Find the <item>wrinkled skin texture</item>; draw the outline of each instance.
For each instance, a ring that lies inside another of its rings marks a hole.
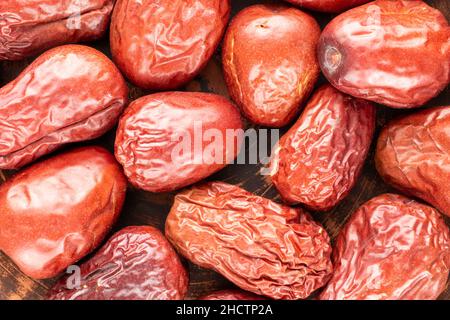
[[[226,99],[218,95],[206,93],[178,92],[166,92],[146,96],[132,102],[121,118],[117,132],[115,144],[115,153],[118,160],[123,166],[126,174],[130,182],[137,187],[152,192],[165,192],[175,190],[199,181],[224,167],[230,162],[234,160],[238,152],[242,138],[242,124],[238,110]],[[213,130],[212,135],[208,137],[208,130]],[[227,139],[230,129],[232,135]]]
[[[217,291],[200,298],[199,300],[264,300],[264,297],[258,296],[251,293],[240,290],[236,290],[230,289],[228,290],[223,290]]]
[[[52,278],[96,248],[101,242],[119,215],[125,197],[126,181],[119,165],[108,151],[99,147],[87,147],[77,149],[58,155],[27,168],[0,186],[0,250],[10,257],[25,274],[35,279]]]
[[[302,299],[307,297],[315,290],[324,285],[329,278],[332,271],[332,266],[330,257],[331,249],[329,238],[325,230],[313,221],[309,215],[301,210],[277,204],[268,199],[254,195],[236,186],[220,182],[213,182],[198,186],[177,195],[166,221],[166,236],[180,253],[194,263],[204,268],[213,269],[244,290],[276,299]]]
[[[128,79],[136,85],[143,88],[154,90],[166,90],[178,88],[192,80],[203,68],[211,57],[218,45],[228,21],[230,12],[230,4],[228,0],[142,0],[118,0],[113,11],[110,35],[110,43],[113,59]]]
[[[350,10],[338,16],[327,25],[320,38],[318,49],[319,60],[323,73],[336,88],[345,93],[396,108],[411,108],[421,106],[444,89],[449,82],[450,76],[450,29],[448,23],[442,13],[421,1],[401,1],[379,0]]]
[[[0,4],[0,60],[19,60],[37,54],[50,48],[64,44],[96,40],[104,34],[109,24],[111,12],[114,4],[114,0],[84,0],[80,1],[70,0],[2,0]]]
[[[389,300],[436,299],[446,287],[450,263],[450,238],[449,229],[437,211],[433,208],[402,196],[393,194],[383,194],[368,201],[353,214],[337,238],[333,258],[335,270],[332,278],[320,296],[322,300],[334,299],[343,300]]]
[[[52,49],[40,56],[21,73],[17,78],[0,89],[0,169],[17,169],[50,152],[67,143],[87,140],[99,137],[115,125],[127,101],[128,90],[123,78],[118,70],[108,58],[97,50],[82,45],[67,45]]]
[[[423,199],[450,217],[450,191],[449,187],[450,175],[450,106],[425,110],[392,122],[384,128],[379,138],[375,158],[376,168],[385,181],[405,193]]]
[[[304,8],[311,10],[323,12],[332,12],[332,13],[344,11],[353,7],[361,5],[371,1],[372,0],[286,0],[286,1]]]
[[[133,226],[125,228],[114,234],[102,248],[90,259],[80,266],[81,281],[79,289],[69,289],[68,287],[71,283],[69,277],[62,278],[51,290],[49,294],[49,299],[56,300],[180,300],[184,298],[188,288],[188,274],[175,251],[159,230],[148,226]]]
[[[233,20],[228,29],[224,41],[222,54],[223,68],[225,78],[230,95],[246,116],[254,123],[272,127],[281,127],[289,123],[298,113],[302,104],[311,92],[319,74],[319,68],[316,52],[316,48],[320,33],[320,29],[316,21],[310,16],[295,8],[279,5],[255,5],[242,10]]]
[[[316,91],[298,120],[294,125],[280,140],[273,153],[271,164],[271,180],[285,201],[292,204],[301,203],[314,210],[324,211],[333,207],[343,199],[350,191],[356,182],[368,153],[371,143],[375,127],[375,108],[370,102],[345,95],[329,85],[325,85]]]

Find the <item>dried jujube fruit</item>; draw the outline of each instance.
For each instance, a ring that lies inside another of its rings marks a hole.
[[[221,182],[212,182],[193,187],[177,195],[166,221],[166,236],[178,251],[192,262],[202,267],[215,270],[244,290],[276,299],[302,299],[308,297],[311,293],[325,284],[330,277],[332,270],[330,240],[325,230],[312,220],[310,216],[299,208],[292,208],[275,203],[268,199],[254,195],[238,187]]]
[[[214,94],[186,92],[165,92],[146,96],[133,101],[121,117],[117,131],[115,146],[115,156],[123,166],[125,173],[132,184],[137,187],[152,192],[163,192],[175,190],[199,181],[221,169],[234,160],[239,150],[242,134],[242,124],[238,110],[225,98]]]
[[[175,89],[189,82],[201,71],[213,54],[219,43],[229,18],[230,10],[230,0],[118,0],[114,9],[111,22],[110,41],[111,51],[115,62],[129,80],[139,87],[155,90],[164,90]]]
[[[233,289],[230,289],[226,290],[222,290],[214,292],[200,298],[200,300],[264,300],[264,297],[259,296],[245,291]]]
[[[324,211],[330,209],[341,201],[350,191],[356,182],[359,176],[370,147],[375,127],[375,108],[370,102],[352,97],[342,93],[329,85],[324,85],[315,92],[300,117],[290,130],[281,138],[274,150],[271,160],[271,180],[285,201],[292,204],[300,203],[314,210]]]
[[[126,180],[119,165],[108,151],[99,147],[83,147],[66,152],[30,166],[0,185],[0,249],[28,276],[38,279],[54,277],[97,247],[109,231],[120,213],[126,192]]]
[[[393,121],[386,126],[382,131],[379,138],[375,158],[376,168],[386,182],[405,193],[423,199],[450,217],[450,188],[449,184],[450,178],[450,106],[445,106],[425,110]]]
[[[0,169],[17,169],[54,150],[65,144],[97,138],[114,126],[127,102],[128,89],[124,80],[116,66],[104,54],[90,47],[79,45],[66,45],[49,50],[41,55],[32,63],[14,80],[0,88]]]
[[[334,271],[333,276],[320,296],[322,300],[336,299],[341,300],[387,300],[436,299],[446,287],[450,265],[450,232],[440,214],[433,208],[400,195],[390,194],[383,194],[372,199],[360,207],[350,218],[338,236],[333,254]]]
[[[189,283],[188,274],[175,251],[159,230],[149,226],[131,226],[123,229],[113,235],[95,255],[80,266],[80,274],[81,278],[78,287],[73,288],[74,284],[69,275],[64,277],[50,290],[49,298],[53,300],[179,300],[185,297]]]
[[[365,99],[396,108],[412,108],[421,106],[441,92],[450,82],[450,28],[444,14],[421,1],[406,1],[378,0],[350,10],[338,16],[329,23],[321,34],[318,49],[319,62],[324,75],[338,90],[356,97]]]
[[[249,6],[237,14],[232,21],[226,33],[223,46],[222,57],[224,75],[230,95],[243,112],[246,117],[257,124],[273,127],[280,127],[288,124],[298,113],[303,103],[310,93],[319,75],[319,68],[316,52],[316,48],[320,33],[320,28],[314,18],[298,9],[281,5],[261,5]]]
[[[304,8],[311,10],[323,12],[340,12],[351,8],[360,5],[364,4],[372,0],[286,0],[286,1]]]
[[[108,27],[113,6],[115,0],[83,0],[79,1],[73,0],[1,0],[0,5],[0,60],[19,60],[39,53],[53,47],[65,44],[95,40],[103,36]]]

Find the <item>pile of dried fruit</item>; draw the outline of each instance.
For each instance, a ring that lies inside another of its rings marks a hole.
[[[217,272],[241,289],[222,290],[197,298],[211,300],[305,299],[316,293],[319,299],[435,299],[447,288],[450,266],[450,232],[442,215],[450,216],[450,101],[447,105],[415,111],[386,125],[377,139],[375,163],[380,176],[401,194],[386,193],[376,196],[357,209],[345,223],[333,246],[326,230],[303,207],[318,214],[336,207],[350,192],[358,180],[376,133],[376,110],[384,108],[411,109],[421,107],[444,90],[450,82],[450,28],[444,14],[419,0],[288,0],[284,3],[251,5],[237,13],[230,23],[231,2],[222,0],[87,0],[74,7],[70,1],[10,0],[0,2],[0,60],[21,60],[41,54],[12,81],[0,88],[0,169],[16,169],[18,173],[0,185],[0,248],[24,274],[37,280],[56,277],[92,252],[90,259],[82,261],[75,286],[70,275],[62,276],[48,294],[49,299],[185,299],[189,285],[189,273],[180,255],[195,265]],[[234,161],[245,145],[243,133],[248,123],[253,126],[288,129],[273,149],[268,169],[270,183],[276,188],[284,205],[249,192],[238,186],[219,181],[201,182]],[[152,226],[131,226],[109,235],[122,210],[128,185],[152,193],[177,192],[165,224],[165,234]],[[182,88],[203,70],[221,43],[223,75],[231,100],[213,93],[168,91]],[[67,147],[72,143],[95,139],[115,129],[114,155],[101,146]],[[96,40],[104,36],[109,26],[111,58],[91,47],[74,43]],[[321,30],[312,11],[334,13],[333,19]],[[152,91],[128,104],[130,84]],[[196,141],[199,125],[207,140]],[[321,71],[329,83],[317,86]],[[69,149],[49,156],[62,147]]]

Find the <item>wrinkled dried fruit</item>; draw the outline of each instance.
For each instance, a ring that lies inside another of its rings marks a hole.
[[[450,181],[450,106],[428,109],[392,122],[385,127],[379,137],[375,159],[377,170],[386,182],[405,193],[423,199],[437,208],[450,217],[450,191],[448,182]]]
[[[329,85],[324,85],[314,94],[300,117],[294,125],[280,140],[273,153],[271,164],[271,179],[285,201],[292,204],[301,203],[314,210],[328,210],[341,201],[350,191],[356,182],[369,150],[375,127],[375,109],[372,104],[364,100],[352,98],[340,92]]]
[[[285,0],[291,3],[311,10],[323,12],[341,12],[351,8],[372,1],[370,0]]]
[[[240,290],[235,290],[231,289],[229,290],[225,290],[217,291],[200,298],[200,300],[264,300],[264,297],[258,296],[251,293]]]
[[[159,230],[148,226],[136,226],[125,228],[114,234],[102,248],[90,259],[80,266],[81,279],[78,288],[71,288],[70,276],[62,278],[50,291],[49,298],[55,300],[179,300],[184,298],[188,288],[188,274],[175,251]]]
[[[114,0],[85,0],[81,1],[67,0],[2,0],[0,4],[0,60],[19,60],[37,54],[50,48],[64,44],[96,40],[104,34],[109,24],[111,12],[114,4]]]
[[[178,88],[193,79],[208,62],[218,45],[228,21],[230,12],[229,0],[182,0],[178,1],[166,0],[118,0],[113,11],[110,35],[110,42],[113,59],[128,79],[136,85],[143,88],[155,90],[166,90]]]
[[[97,247],[109,231],[119,214],[125,197],[126,180],[118,164],[109,152],[99,147],[84,147],[67,152],[30,166],[0,186],[0,249],[13,260],[22,271],[29,276],[38,279],[54,277]]]
[[[437,211],[428,206],[402,196],[393,194],[384,194],[370,200],[357,210],[351,217],[337,239],[333,257],[335,271],[329,283],[320,296],[321,299],[372,299],[376,300],[387,299],[436,299],[446,287],[450,264],[450,231]]]
[[[319,67],[316,55],[316,48],[320,33],[320,28],[316,21],[309,15],[297,9],[280,5],[254,5],[243,10],[234,18],[226,34],[223,46],[223,70],[229,92],[232,98],[251,121],[258,124],[274,127],[280,127],[289,123],[298,113],[302,104],[311,92],[319,74]]]
[[[275,203],[268,199],[254,195],[236,186],[220,182],[211,182],[177,194],[166,222],[166,236],[180,253],[194,263],[202,267],[215,270],[244,290],[276,299],[300,299],[308,297],[313,291],[324,285],[331,275],[332,267],[330,256],[331,252],[329,237],[323,228],[312,220],[310,216],[299,208],[292,208]]]
[[[67,143],[87,140],[99,137],[115,125],[127,101],[128,89],[119,71],[107,57],[95,49],[79,45],[65,45],[48,51],[39,57],[20,74],[17,78],[0,89],[0,169],[16,169],[50,152]]]
[[[115,153],[118,160],[123,166],[126,174],[130,182],[137,187],[152,192],[162,192],[175,190],[199,181],[221,169],[234,159],[238,152],[242,135],[242,124],[238,110],[226,99],[218,95],[206,93],[178,92],[166,92],[149,95],[136,100],[131,103],[120,120],[115,143]]]
[[[378,0],[350,10],[338,16],[327,25],[320,38],[318,49],[319,60],[323,73],[336,88],[345,93],[396,108],[411,108],[421,106],[444,89],[450,80],[450,27],[442,13],[421,1],[402,1]]]

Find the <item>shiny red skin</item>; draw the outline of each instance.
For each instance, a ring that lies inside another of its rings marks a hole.
[[[271,161],[271,180],[280,193],[284,201],[291,204],[302,204],[313,210],[325,211],[335,206],[348,194],[355,184],[359,176],[370,147],[375,127],[375,108],[370,102],[360,99],[353,98],[340,92],[329,85],[324,85],[315,92],[298,120],[280,140],[273,153]]]
[[[338,90],[356,97],[369,100],[395,108],[410,108],[419,107],[438,94],[448,85],[450,78],[450,28],[443,14],[422,1],[400,1],[378,0],[350,10],[333,19],[325,28],[320,39],[318,49],[319,62],[325,76]]]
[[[180,253],[192,262],[204,268],[213,269],[244,290],[275,299],[302,299],[307,297],[314,291],[326,284],[332,272],[330,240],[325,230],[312,220],[310,216],[299,208],[292,208],[275,203],[268,199],[254,195],[238,187],[221,182],[211,182],[183,191],[177,195],[166,221],[166,237]]]
[[[108,27],[113,6],[115,0],[85,0],[81,1],[67,0],[2,0],[0,4],[0,53],[0,60],[19,60],[37,54],[53,47],[65,44],[95,40],[103,36]]]
[[[311,10],[323,12],[334,13],[341,12],[349,9],[366,3],[372,0],[285,0],[288,2],[295,5]]]
[[[332,277],[327,286],[321,294],[319,299],[326,300],[334,299],[341,300],[387,300],[436,299],[446,287],[450,264],[450,232],[444,221],[436,210],[428,206],[402,196],[393,194],[384,194],[370,200],[358,209],[351,217],[337,238],[333,256],[335,270]]]
[[[379,137],[375,158],[376,168],[385,181],[405,193],[420,198],[431,204],[445,214],[450,216],[450,189],[449,185],[450,177],[450,106],[444,106],[425,110],[391,122],[384,128]]]
[[[54,300],[180,300],[184,298],[188,289],[189,281],[187,272],[173,248],[158,229],[148,226],[131,226],[123,229],[113,235],[108,241],[95,255],[80,266],[80,288],[69,289],[68,284],[69,276],[62,278],[49,292],[49,299]]]
[[[31,64],[13,81],[0,88],[0,169],[17,169],[54,150],[65,144],[97,138],[113,127],[116,123],[127,101],[128,90],[123,78],[118,70],[108,58],[97,50],[86,46],[76,45],[67,45],[52,49],[41,55]]]
[[[202,297],[198,300],[243,300],[241,301],[248,300],[248,301],[255,300],[265,300],[265,298],[251,293],[240,290],[236,290],[230,289],[228,290],[223,290],[217,291]]]
[[[115,142],[115,156],[122,165],[130,183],[139,188],[152,192],[164,192],[176,190],[204,179],[224,167],[237,156],[241,140],[241,135],[235,135],[233,144],[228,145],[217,140],[212,141],[204,141],[196,145],[198,137],[195,130],[195,126],[200,124],[204,132],[209,129],[218,130],[226,142],[227,130],[243,130],[239,112],[227,99],[218,95],[207,93],[181,92],[167,92],[149,95],[133,101],[120,119]],[[174,149],[184,140],[190,148],[183,156],[173,158]],[[213,145],[222,151],[223,159],[214,163],[214,158],[207,150]],[[190,141],[185,138],[186,134]]]
[[[232,21],[226,33],[222,50],[222,60],[224,75],[230,95],[248,119],[257,124],[272,127],[281,127],[290,123],[300,110],[302,104],[311,92],[319,74],[316,48],[320,34],[320,28],[313,17],[295,8],[279,5],[265,5],[261,4],[248,7],[237,14]]]
[[[0,250],[10,257],[25,274],[35,279],[52,278],[89,253],[99,245],[119,215],[125,197],[126,180],[118,164],[108,151],[99,147],[84,147],[67,152],[35,164],[23,170],[0,186]]]
[[[178,1],[168,0],[118,0],[113,11],[110,33],[110,43],[113,59],[128,79],[137,86],[147,89],[156,90],[169,90],[179,88],[194,78],[206,65],[219,44],[230,15],[230,0],[182,0]]]

